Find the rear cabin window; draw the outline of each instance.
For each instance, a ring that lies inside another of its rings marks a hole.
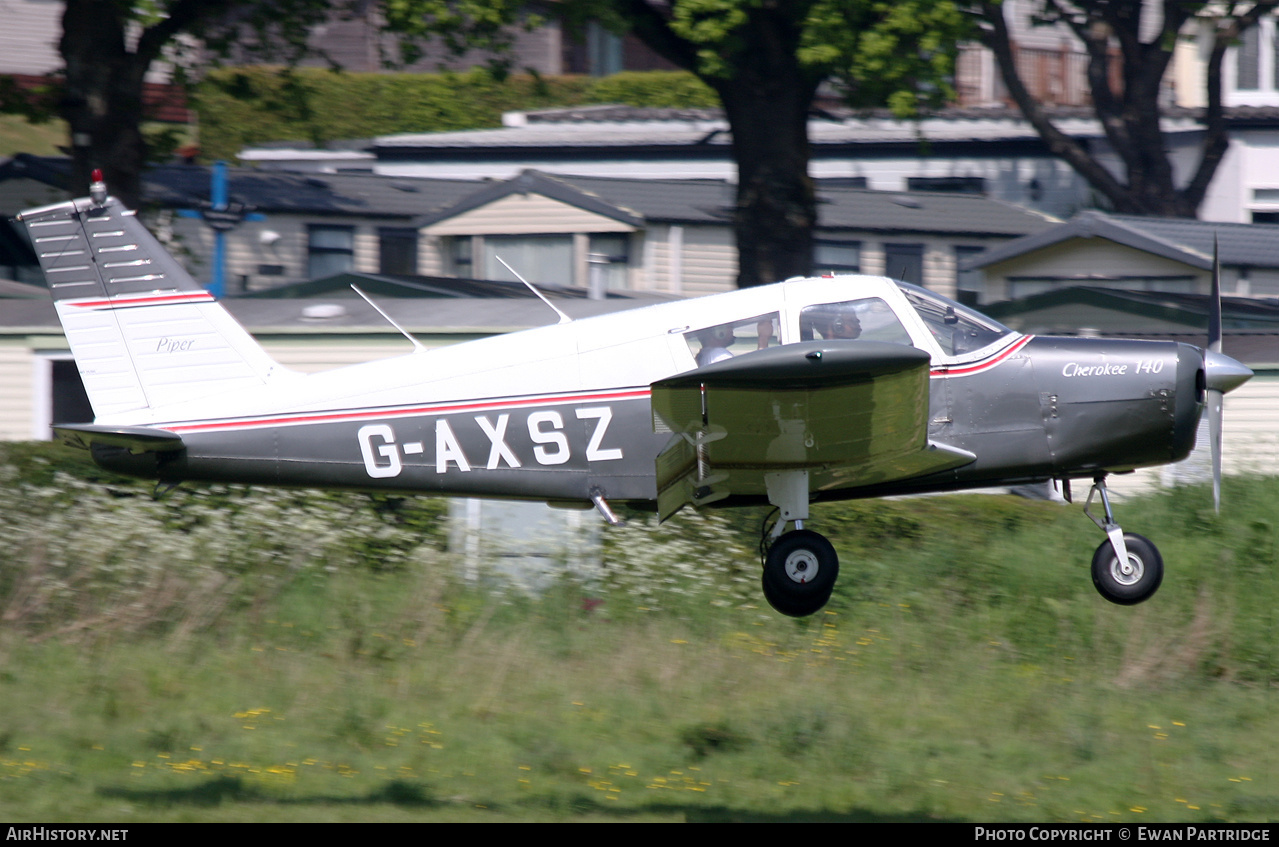
[[[779,344],[779,332],[778,313],[774,312],[742,320],[714,325],[686,332],[685,337],[696,363],[699,367],[739,355]]]

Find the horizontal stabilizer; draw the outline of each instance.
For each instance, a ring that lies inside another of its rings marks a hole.
[[[87,424],[59,424],[53,426],[55,437],[65,445],[82,449],[88,449],[95,444],[126,448],[132,453],[169,452],[183,449],[184,445],[180,436],[169,431],[143,427],[120,426],[116,427]]]

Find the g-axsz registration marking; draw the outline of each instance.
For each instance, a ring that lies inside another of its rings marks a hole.
[[[474,422],[488,439],[489,451],[484,469],[495,470],[501,467],[520,468],[527,464],[550,466],[566,464],[573,454],[566,432],[564,415],[556,409],[529,412],[523,424],[532,443],[532,459],[520,457],[506,440],[511,414],[505,412],[493,418],[483,415],[474,415]],[[420,441],[399,442],[391,424],[379,423],[362,426],[356,436],[366,472],[372,478],[380,479],[398,476],[402,472],[406,456],[425,454],[427,445]],[[434,421],[434,462],[436,474],[448,473],[451,465],[461,472],[470,472],[475,465],[465,452],[449,420],[441,417]],[[611,406],[575,408],[576,420],[595,421],[584,453],[588,462],[622,460],[624,455],[622,447],[604,447],[603,443],[613,416]]]

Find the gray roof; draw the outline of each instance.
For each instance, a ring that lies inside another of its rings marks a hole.
[[[1055,225],[1055,219],[1023,208],[975,194],[948,192],[897,192],[844,188],[820,188],[819,227],[851,229],[875,232],[926,232],[956,235],[1016,236],[1043,231]]]
[[[1088,305],[1129,315],[1140,315],[1158,318],[1171,324],[1185,324],[1206,335],[1212,303],[1212,297],[1206,294],[1119,290],[1098,286],[1070,286],[984,307],[984,311],[992,317],[1007,322],[1016,317],[1062,306]],[[1230,296],[1223,296],[1220,301],[1224,329],[1276,332],[1279,328],[1279,299]]]
[[[1177,261],[1204,270],[1211,270],[1214,238],[1218,239],[1221,263],[1228,266],[1279,267],[1279,225],[1226,223],[1194,220],[1117,215],[1091,210],[1081,213],[1068,221],[1012,241],[984,253],[965,264],[970,269],[983,268],[1076,238],[1100,238]]]
[[[646,220],[686,224],[731,225],[737,187],[724,180],[635,179],[552,175],[529,170],[512,179],[493,184],[447,208],[443,208],[419,220],[423,225],[446,219],[511,194],[534,192],[600,214],[637,225]],[[819,228],[884,233],[923,233],[982,236],[1015,236],[1037,232],[1053,225],[1045,216],[978,195],[943,192],[893,192],[821,186],[819,190]]]
[[[228,196],[232,202],[244,204],[264,213],[282,213],[412,218],[449,205],[485,186],[483,181],[456,179],[419,179],[363,173],[322,174],[228,168]],[[148,169],[144,175],[144,191],[149,201],[171,208],[194,207],[210,199],[210,168],[196,165],[162,165]],[[65,184],[70,166],[69,159],[58,157],[38,157],[21,154],[0,165],[0,178],[27,177],[58,186]]]
[[[425,226],[483,206],[510,195],[533,193],[552,198],[602,216],[613,218],[634,226],[641,225],[640,216],[634,211],[573,187],[566,180],[532,170],[526,170],[511,179],[492,183],[459,199],[455,204],[420,217],[417,221],[419,226]]]
[[[676,223],[725,224],[731,222],[736,200],[736,185],[725,180],[702,179],[632,179],[569,175],[556,178],[580,190],[600,197],[652,220]]]
[[[979,195],[945,192],[898,192],[818,186],[819,229],[844,229],[871,232],[902,232],[1014,236],[1041,231],[1054,224],[1051,218]],[[698,223],[730,223],[735,203],[735,185],[720,180],[659,180],[566,176],[554,178],[634,211],[649,220]]]
[[[228,195],[232,201],[246,204],[266,213],[323,214],[411,218],[437,208],[455,203],[458,199],[479,189],[484,183],[472,180],[448,179],[413,179],[370,174],[313,174],[231,168],[228,172]],[[147,198],[167,206],[189,205],[198,200],[206,200],[210,197],[209,169],[201,166],[169,165],[151,169],[145,176]]]
[[[403,156],[405,150],[462,151],[481,147],[487,151],[568,148],[635,148],[697,147],[723,150],[732,144],[727,122],[721,109],[639,108],[616,104],[509,113],[502,128],[388,135],[374,139],[369,149],[383,157]],[[809,121],[809,136],[814,156],[822,155],[822,148],[882,144],[918,146],[923,141],[938,143],[1006,143],[1023,141],[1042,144],[1038,135],[1016,108],[943,109],[914,121],[899,118],[884,110],[855,110],[839,108],[815,112]],[[1091,108],[1055,107],[1049,109],[1061,130],[1074,137],[1103,137],[1101,129]],[[1227,121],[1236,126],[1274,126],[1279,123],[1279,108],[1233,107],[1227,110]],[[1165,132],[1200,132],[1201,109],[1166,108],[1162,120]]]
[[[376,304],[410,332],[425,334],[482,335],[554,324],[558,318],[550,308],[536,298],[378,298]],[[330,298],[226,298],[220,302],[252,333],[316,334],[348,335],[353,334],[398,335],[398,331],[362,299],[341,296]],[[50,297],[42,300],[0,300],[0,335],[31,332],[61,334],[61,328]],[[578,299],[554,299],[556,306],[575,319],[677,300],[670,295],[636,293],[633,297],[600,300]],[[319,303],[341,308],[314,309]]]
[[[0,301],[11,299],[49,299],[49,293],[47,287],[6,279],[0,279]]]

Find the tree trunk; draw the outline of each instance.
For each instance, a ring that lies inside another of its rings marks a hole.
[[[72,147],[72,172],[68,188],[72,196],[86,195],[92,169],[102,168],[110,192],[131,208],[137,208],[142,198],[141,181],[146,155],[146,143],[140,128],[143,117],[143,80],[151,59],[128,51],[123,19],[115,12],[114,4],[94,0],[67,0],[63,18],[63,35],[59,46],[67,68],[62,112],[69,125]]]
[[[758,62],[745,66],[730,80],[715,80],[715,86],[723,102],[732,135],[733,154],[739,168],[734,228],[739,254],[738,286],[748,287],[811,274],[813,265],[813,231],[817,221],[816,196],[808,170],[810,151],[806,122],[815,87],[805,81],[792,51],[764,51]]]
[[[818,219],[815,192],[808,171],[810,152],[807,130],[808,111],[823,73],[803,68],[798,59],[803,23],[812,3],[795,0],[745,4],[744,19],[722,42],[722,71],[704,68],[696,45],[674,34],[663,13],[646,0],[620,0],[618,8],[631,23],[633,32],[664,58],[698,76],[720,96],[732,135],[734,156],[738,166],[738,191],[733,224],[739,255],[738,287],[759,285],[812,273],[813,230]]]

